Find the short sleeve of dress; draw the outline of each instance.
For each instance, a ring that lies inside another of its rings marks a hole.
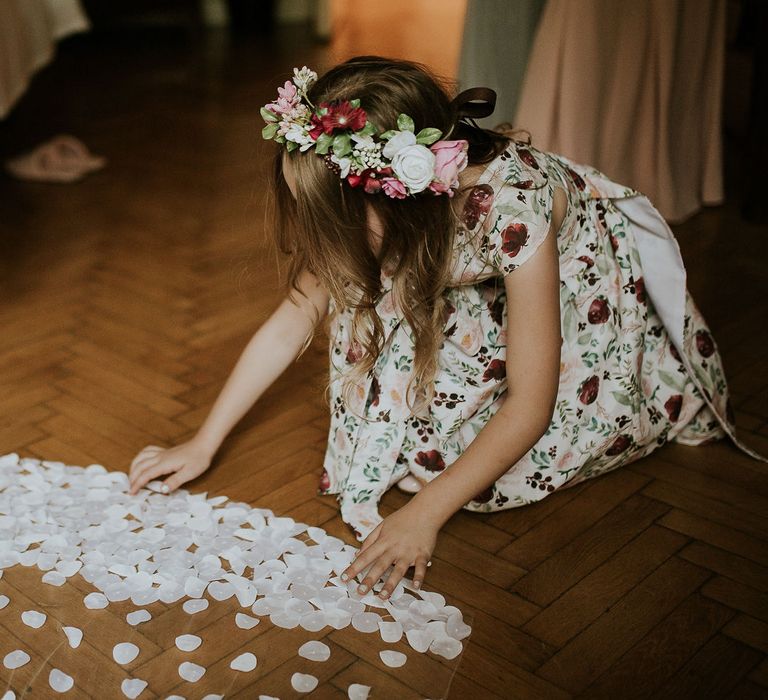
[[[541,155],[537,158],[532,149],[514,143],[507,150],[508,158],[502,158],[499,168],[493,174],[489,183],[494,191],[494,200],[483,227],[483,235],[487,240],[486,247],[489,257],[489,264],[502,275],[507,275],[530,259],[545,239],[549,231],[552,215],[554,188],[545,169],[545,160]]]

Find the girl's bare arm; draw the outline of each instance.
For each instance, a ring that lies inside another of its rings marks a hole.
[[[148,482],[165,474],[173,473],[165,482],[170,491],[206,470],[225,437],[249,409],[297,356],[315,325],[327,314],[329,297],[313,275],[305,272],[299,280],[299,286],[306,296],[295,293],[286,298],[254,335],[246,346],[202,426],[190,441],[169,449],[149,445],[136,456],[129,471],[130,493],[135,493]]]

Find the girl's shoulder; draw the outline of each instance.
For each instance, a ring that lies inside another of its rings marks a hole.
[[[493,228],[492,222],[513,213],[519,215],[543,214],[551,194],[552,181],[557,176],[552,170],[557,167],[555,158],[550,154],[538,150],[527,142],[511,139],[507,147],[481,170],[474,182],[465,183],[463,201],[459,202],[459,219],[461,228],[467,233]]]

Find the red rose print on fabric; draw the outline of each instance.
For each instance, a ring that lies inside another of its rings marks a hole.
[[[681,394],[677,394],[669,397],[664,405],[664,409],[672,422],[674,423],[680,416],[680,410],[683,406],[683,398]]]
[[[705,330],[698,330],[695,336],[696,346],[700,355],[705,358],[711,357],[715,351],[715,345],[712,336]]]
[[[494,493],[494,487],[493,485],[475,495],[471,500],[477,503],[486,503],[492,500]]]
[[[678,394],[671,397],[665,402],[664,407],[668,415],[670,421],[675,422],[678,420],[682,406],[683,396]]]
[[[582,384],[579,393],[579,401],[586,405],[593,403],[596,399],[598,394],[600,380],[598,376],[593,375]]]
[[[520,158],[525,164],[534,169],[538,170],[540,169],[539,165],[537,161],[530,151],[523,149],[518,149],[518,154]]]
[[[606,455],[611,456],[619,455],[620,454],[627,450],[632,443],[632,439],[627,435],[621,435],[618,436],[606,451]]]
[[[492,205],[494,195],[492,187],[487,184],[480,184],[473,188],[467,198],[462,214],[462,221],[468,230],[474,229],[477,225],[481,217],[489,211]]]
[[[430,450],[425,452],[420,451],[416,453],[415,463],[423,467],[429,471],[436,472],[444,470],[446,465],[440,452],[436,450]]]
[[[502,251],[510,257],[514,257],[519,253],[521,249],[528,241],[528,230],[526,224],[522,223],[513,223],[506,227],[502,233]]]
[[[327,492],[331,485],[329,476],[327,470],[323,469],[319,482],[319,490],[323,493]]]
[[[646,296],[644,278],[640,276],[635,282],[635,292],[637,300],[641,303],[646,303]]]
[[[594,261],[591,257],[584,255],[577,257],[577,259],[582,262],[585,263],[587,269],[593,266],[594,265]]]
[[[500,380],[506,376],[506,363],[502,360],[494,359],[489,364],[485,370],[482,379],[483,382],[487,382],[493,379]]]
[[[602,324],[607,322],[610,316],[610,311],[609,306],[605,298],[600,297],[592,301],[588,311],[587,317],[590,324]]]
[[[578,189],[584,191],[586,184],[579,174],[567,167],[567,171],[574,183]]]

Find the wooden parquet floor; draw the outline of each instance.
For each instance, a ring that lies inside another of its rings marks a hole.
[[[641,461],[549,497],[537,504],[488,516],[460,512],[446,525],[426,584],[460,607],[474,628],[462,657],[450,663],[410,652],[406,667],[390,670],[377,659],[382,640],[347,629],[318,635],[272,627],[267,619],[248,633],[235,627],[231,599],[191,617],[178,604],[149,606],[154,619],[134,629],[124,621],[133,605],[118,602],[103,610],[85,610],[81,601],[91,586],[77,575],[59,589],[40,583],[40,570],[18,566],[5,570],[0,588],[12,601],[0,614],[0,657],[15,648],[28,649],[33,661],[12,673],[0,667],[0,693],[10,687],[22,698],[53,698],[47,679],[51,666],[67,670],[77,683],[69,698],[118,698],[120,681],[133,674],[151,683],[140,698],[225,693],[227,698],[294,697],[289,678],[294,671],[314,672],[321,680],[312,698],[344,698],[350,682],[370,684],[375,698],[764,698],[768,696],[768,469],[725,443],[699,448],[668,445]],[[0,155],[7,156],[61,131],[75,133],[110,161],[107,169],[75,185],[33,185],[0,178],[0,452],[124,470],[141,446],[184,441],[198,427],[246,341],[281,298],[275,258],[263,222],[264,185],[271,148],[260,142],[257,106],[271,98],[277,74],[294,65],[327,66],[330,50],[307,43],[294,33],[277,42],[238,48],[216,34],[191,43],[177,34],[116,36],[69,43],[0,129]],[[269,391],[225,442],[212,470],[188,486],[284,513],[351,541],[332,498],[315,495],[328,421],[322,393],[326,357],[322,338]],[[721,346],[744,439],[768,454],[768,275],[768,231],[741,221],[731,201],[677,228],[694,294]],[[205,643],[191,658],[209,669],[195,686],[181,682],[175,669],[186,656],[172,645],[181,632],[200,633]],[[320,665],[295,657],[299,643],[322,635],[332,648],[331,660]],[[142,654],[124,668],[111,661],[112,644],[134,640]],[[236,674],[227,667],[232,657],[248,649],[260,662],[253,674]],[[72,651],[57,628],[74,623],[86,631],[82,646]],[[21,624],[21,610],[45,610],[50,621],[38,631]],[[386,513],[404,504],[406,496],[393,490],[383,500]]]

